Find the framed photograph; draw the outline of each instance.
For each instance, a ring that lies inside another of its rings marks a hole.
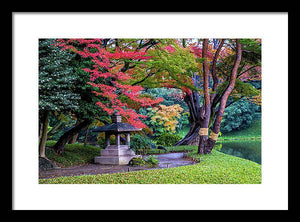
[[[13,168],[13,209],[20,210],[249,210],[288,210],[288,13],[179,13],[146,12],[142,13],[93,12],[87,13],[22,13],[16,12],[12,14],[13,20]]]

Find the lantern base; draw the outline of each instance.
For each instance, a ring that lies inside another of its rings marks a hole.
[[[94,157],[94,162],[99,164],[108,165],[128,165],[129,161],[135,156],[136,156],[133,150],[129,149],[130,148],[126,145],[121,145],[117,146],[115,145],[111,145],[106,148],[102,150],[101,151],[101,156],[98,156]]]

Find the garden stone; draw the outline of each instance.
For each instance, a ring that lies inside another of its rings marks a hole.
[[[39,169],[42,170],[55,169],[59,168],[59,167],[49,160],[47,158],[39,157]]]

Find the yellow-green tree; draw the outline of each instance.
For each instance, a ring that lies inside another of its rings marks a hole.
[[[150,115],[151,117],[150,122],[152,126],[154,133],[154,135],[159,135],[163,133],[174,133],[176,132],[176,128],[178,125],[178,120],[181,116],[181,111],[182,113],[183,109],[179,104],[173,104],[175,105],[168,106],[164,105],[160,105],[156,107],[152,108],[150,108]]]

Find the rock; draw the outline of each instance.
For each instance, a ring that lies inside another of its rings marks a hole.
[[[48,159],[47,158],[39,157],[39,169],[42,170],[54,169],[58,168],[60,168]]]

